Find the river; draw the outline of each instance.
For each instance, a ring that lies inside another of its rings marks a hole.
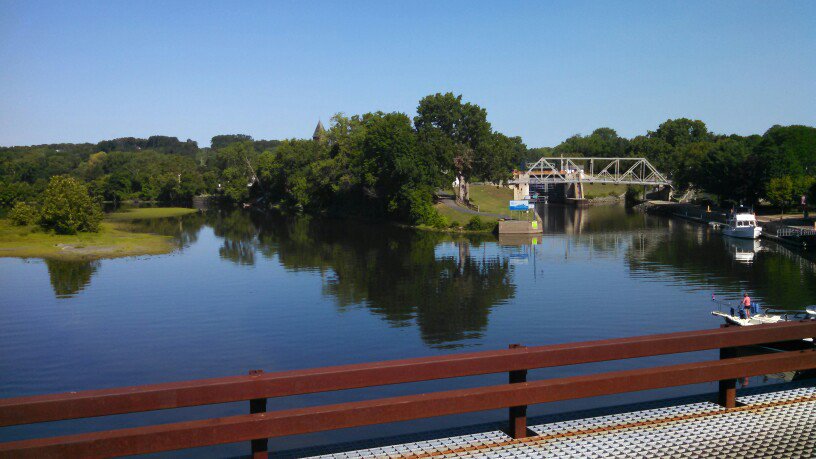
[[[513,343],[536,345],[718,327],[721,322],[712,316],[711,294],[736,299],[744,290],[762,304],[795,309],[816,303],[816,263],[773,242],[740,242],[726,239],[703,225],[630,212],[619,206],[580,209],[552,205],[543,210],[545,235],[536,237],[461,236],[411,230],[390,225],[304,217],[286,217],[239,210],[212,210],[206,213],[140,223],[142,229],[174,236],[179,250],[169,255],[80,262],[0,258],[0,398],[241,374],[253,369],[274,371],[481,350],[502,349]],[[248,402],[1,429],[0,438],[11,439],[247,413]],[[503,419],[504,410],[272,440],[273,450],[450,427]],[[507,375],[486,376],[269,400],[270,410],[506,382]],[[714,391],[714,383],[531,407],[531,415]],[[717,358],[715,351],[533,371],[531,379]],[[208,448],[207,455],[245,455],[248,444]],[[753,385],[775,381],[764,376],[747,381]]]

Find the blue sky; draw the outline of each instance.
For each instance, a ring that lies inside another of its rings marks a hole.
[[[277,2],[71,1],[49,2],[0,0],[0,146],[95,141],[124,136],[169,135],[197,140],[204,147],[215,134],[245,133],[262,140],[310,136],[318,118],[326,122],[335,112],[401,111],[413,116],[419,99],[427,94],[451,91],[486,108],[494,128],[508,135],[521,135],[528,146],[553,146],[568,136],[608,125],[627,137],[641,134],[672,117],[702,118],[715,133],[760,134],[773,124],[816,124],[816,2],[721,2],[713,1],[633,2],[485,2],[467,1]]]

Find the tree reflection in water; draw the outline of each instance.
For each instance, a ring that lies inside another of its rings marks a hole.
[[[206,217],[202,214],[189,214],[184,216],[142,220],[119,223],[133,231],[150,233],[171,236],[177,248],[182,249],[196,242],[198,238],[198,234],[205,223]],[[45,259],[53,289],[57,298],[69,298],[84,289],[100,266],[100,261]]]
[[[89,261],[83,260],[73,261],[50,259],[45,261],[49,274],[51,285],[57,298],[68,298],[76,294],[87,286],[99,266],[99,261]]]
[[[473,257],[470,252],[470,247],[478,247],[487,236],[454,238],[445,234],[415,231],[382,224],[369,224],[351,221],[333,221],[302,216],[286,217],[236,211],[223,211],[215,214],[210,221],[218,235],[224,238],[224,245],[219,249],[222,257],[240,264],[254,264],[256,251],[268,258],[274,257],[286,268],[293,271],[317,271],[323,273],[323,293],[334,298],[340,310],[361,305],[397,327],[417,324],[423,340],[431,346],[443,348],[463,346],[463,341],[480,337],[487,325],[491,308],[513,297],[516,287],[512,284],[508,260],[500,257]],[[456,255],[437,256],[437,248],[442,242],[456,246]]]

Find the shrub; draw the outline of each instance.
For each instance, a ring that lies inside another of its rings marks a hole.
[[[14,225],[22,226],[31,225],[37,223],[39,219],[39,211],[35,206],[27,204],[23,202],[17,202],[8,215],[9,218]]]
[[[74,234],[81,231],[95,232],[99,230],[99,226],[102,219],[102,212],[100,206],[91,198],[85,185],[72,177],[66,176],[54,176],[50,181],[42,196],[42,204],[40,210],[40,218],[39,223],[43,228],[53,230],[59,234]]]
[[[458,221],[454,220],[449,225],[450,228],[457,228],[461,226],[461,225]]]
[[[466,229],[474,231],[480,231],[485,230],[490,228],[490,225],[482,221],[479,216],[473,216],[469,221],[465,227]]]
[[[444,217],[438,213],[432,202],[432,196],[429,190],[424,188],[414,189],[403,187],[401,203],[406,208],[408,220],[413,224],[430,226],[437,228],[443,228],[447,227],[447,223]]]
[[[628,186],[625,194],[625,198],[626,202],[630,203],[634,203],[640,201],[642,195],[642,191],[632,186]]]

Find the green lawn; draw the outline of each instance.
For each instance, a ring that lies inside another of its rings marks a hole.
[[[170,253],[175,247],[172,237],[131,231],[127,221],[166,217],[181,216],[195,211],[194,209],[174,208],[141,208],[107,215],[98,233],[81,233],[74,235],[59,235],[44,231],[36,226],[15,226],[7,219],[0,219],[0,257],[9,257],[65,259],[94,259]]]
[[[196,212],[196,209],[172,207],[146,207],[144,208],[135,208],[109,214],[105,218],[112,221],[126,221],[150,219],[157,218],[176,217],[185,215]]]
[[[446,218],[446,219],[449,224],[453,222],[458,222],[460,226],[465,226],[474,215],[454,209],[444,204],[439,203],[434,206],[441,215]],[[498,219],[485,216],[479,216],[483,222],[496,223]]]
[[[625,193],[628,185],[605,184],[593,183],[594,184],[584,183],[584,197],[588,199],[611,196],[619,196]]]
[[[470,194],[471,202],[479,207],[479,211],[504,215],[509,215],[509,201],[513,199],[513,192],[510,188],[504,187],[497,187],[489,185],[471,185],[470,190]]]

